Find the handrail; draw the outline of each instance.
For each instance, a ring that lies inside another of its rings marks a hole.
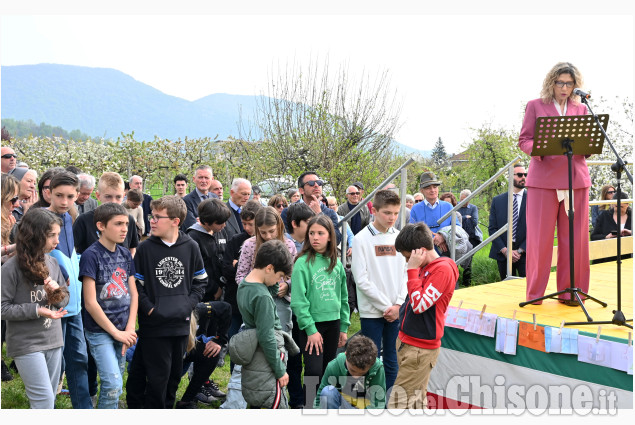
[[[468,204],[470,200],[478,194],[499,177],[510,167],[514,165],[522,159],[519,155],[515,158],[504,166],[495,174],[482,184],[476,189],[468,196],[457,204],[453,209],[449,211],[438,220],[436,224],[440,224],[444,221],[450,216],[452,212],[459,209]]]
[[[600,200],[596,201],[589,201],[589,205],[609,205],[616,204],[618,200]],[[621,203],[633,203],[633,199],[620,199]]]
[[[346,236],[348,221],[363,208],[366,208],[366,204],[373,199],[377,191],[382,189],[400,174],[402,178],[401,185],[402,194],[401,199],[401,206],[400,211],[402,224],[405,219],[405,191],[407,174],[406,173],[406,168],[414,162],[416,161],[411,157],[398,168],[378,186],[355,206],[352,210],[338,222],[337,226],[341,226],[341,232],[342,236],[341,241],[341,261],[344,266],[346,263],[347,240]]]
[[[471,199],[482,191],[488,186],[499,178],[503,173],[508,172],[508,222],[510,217],[512,217],[513,169],[514,165],[520,161],[521,158],[518,154],[513,160],[509,162],[490,178],[479,186],[474,192],[461,201],[437,221],[439,225],[451,215],[452,215],[450,236],[453,242],[456,240],[456,214],[459,209],[468,204]],[[481,243],[459,259],[458,263],[464,261],[469,257],[485,246],[485,244]],[[507,273],[508,279],[512,274],[512,255],[507,255]],[[512,245],[512,232],[507,232],[507,249],[511,253]],[[450,257],[456,262],[455,258],[456,244],[452,242],[450,250]],[[494,235],[498,235],[502,234],[499,229]],[[491,236],[486,240],[494,240]]]
[[[616,162],[614,161],[599,160],[596,160],[592,161],[586,161],[587,166],[590,165],[612,165]],[[633,163],[625,163],[625,165],[633,167]]]
[[[387,178],[377,187],[354,207],[347,215],[342,218],[338,224],[338,225],[342,225],[340,223],[350,220],[361,208],[366,206],[367,203],[373,199],[376,192],[384,187],[389,183],[399,174],[400,174],[401,170],[408,166],[414,162],[414,158],[410,158]],[[403,198],[405,199],[405,195]]]

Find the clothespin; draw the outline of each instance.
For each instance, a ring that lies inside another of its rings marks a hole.
[[[533,328],[535,332],[537,330],[536,323],[536,315],[534,312],[533,317]]]
[[[485,303],[480,314],[479,319],[482,319],[484,313],[486,309],[486,305]]]
[[[598,343],[600,339],[601,331],[601,326],[598,326],[598,329],[596,339],[596,343]]]
[[[517,312],[514,308],[513,317],[513,318],[511,319],[516,320],[516,314]]]
[[[559,330],[558,334],[560,335],[565,324],[565,320],[562,320]]]
[[[458,305],[457,307],[457,311],[460,310],[463,302],[463,300],[460,300]]]

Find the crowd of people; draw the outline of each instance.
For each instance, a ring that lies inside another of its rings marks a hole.
[[[437,222],[458,203],[452,192],[438,193],[443,182],[430,170],[419,176],[419,193],[405,195],[406,210],[402,210],[399,192],[393,183],[376,192],[371,203],[364,201],[364,183],[357,181],[346,188],[344,204],[321,193],[324,182],[314,170],[300,174],[296,188],[263,201],[259,188],[244,178],[233,179],[226,202],[222,185],[208,165],[197,166],[191,180],[194,189],[188,193],[189,177],[181,173],[174,177],[174,194],[154,199],[144,191],[143,177],[132,174],[126,183],[120,174],[105,171],[98,179],[73,167],[48,169],[39,177],[35,170],[19,166],[14,150],[2,146],[2,337],[22,379],[31,408],[53,408],[57,393],[68,392],[73,408],[118,408],[125,385],[127,408],[196,408],[197,404],[225,400],[223,408],[425,408],[427,383],[439,353],[447,308],[458,285],[471,286],[471,260],[462,264],[464,271],[461,283],[457,264],[449,258],[452,246],[460,257],[483,241],[477,206],[467,203],[456,214],[456,232],[451,233],[452,217]],[[508,249],[506,232],[492,242],[490,257],[497,261],[501,281],[507,277],[507,259],[511,257],[513,274],[528,277],[527,299],[544,294],[551,257],[554,226],[557,220],[563,256],[568,256],[561,198],[562,178],[546,165],[551,158],[532,157],[529,174],[521,163],[514,166],[512,216],[508,217],[508,192],[496,196],[490,205],[489,235],[509,223],[513,245]],[[631,207],[623,203],[621,210],[601,207],[593,211],[593,240],[631,234]],[[545,81],[547,97],[565,114],[573,87],[582,80],[573,66],[566,63],[555,66]],[[528,107],[519,146],[530,155],[533,123],[546,103],[531,101]],[[231,380],[241,384],[224,393],[211,377],[229,353]],[[582,172],[575,194],[577,212],[588,206],[588,186]],[[349,339],[350,314],[359,312],[361,331]],[[576,230],[588,230],[588,216],[576,213]],[[578,253],[581,277],[588,268],[588,254]],[[189,385],[178,401],[177,387],[187,373]],[[344,236],[347,248],[344,265],[338,250]],[[615,195],[614,186],[602,188],[602,199]],[[352,212],[345,235],[338,222]],[[3,360],[2,380],[13,378]],[[459,202],[472,194],[467,188],[459,194]],[[408,224],[401,226],[401,213]]]

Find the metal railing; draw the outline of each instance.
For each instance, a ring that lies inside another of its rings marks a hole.
[[[347,239],[346,235],[348,223],[352,217],[358,213],[360,209],[367,208],[366,204],[373,199],[377,191],[381,190],[399,175],[401,175],[400,189],[401,197],[400,220],[402,228],[405,224],[405,196],[407,181],[407,167],[413,163],[415,159],[411,158],[404,163],[363,199],[345,216],[338,222],[338,226],[341,226],[341,232],[342,236],[341,241],[341,261],[344,266],[346,263]]]
[[[507,171],[508,173],[508,217],[512,217],[513,213],[513,171],[514,165],[520,161],[520,156],[516,156],[515,158],[504,166],[496,173],[444,215],[437,221],[439,225],[451,215],[451,231],[450,235],[452,242],[449,246],[451,258],[455,261],[457,265],[465,261],[487,245],[503,233],[509,228],[509,222],[502,227],[496,232],[457,260],[455,258],[456,250],[456,215],[458,210],[469,203],[469,201],[484,190],[488,186],[494,182]],[[518,277],[512,276],[512,255],[507,255],[507,279],[513,279]],[[512,232],[507,232],[507,249],[511,254],[512,246]]]

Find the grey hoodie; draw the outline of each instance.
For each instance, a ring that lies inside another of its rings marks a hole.
[[[66,295],[61,302],[53,306],[49,305],[43,283],[36,284],[27,280],[18,266],[17,256],[13,257],[2,266],[1,271],[2,284],[1,293],[1,317],[7,322],[6,339],[8,356],[13,357],[51,349],[63,346],[62,328],[60,320],[38,317],[37,310],[38,306],[46,307],[52,310],[58,310],[67,305],[69,298],[65,280],[56,259],[45,254],[45,261],[48,268],[50,277],[58,283],[65,290]]]

